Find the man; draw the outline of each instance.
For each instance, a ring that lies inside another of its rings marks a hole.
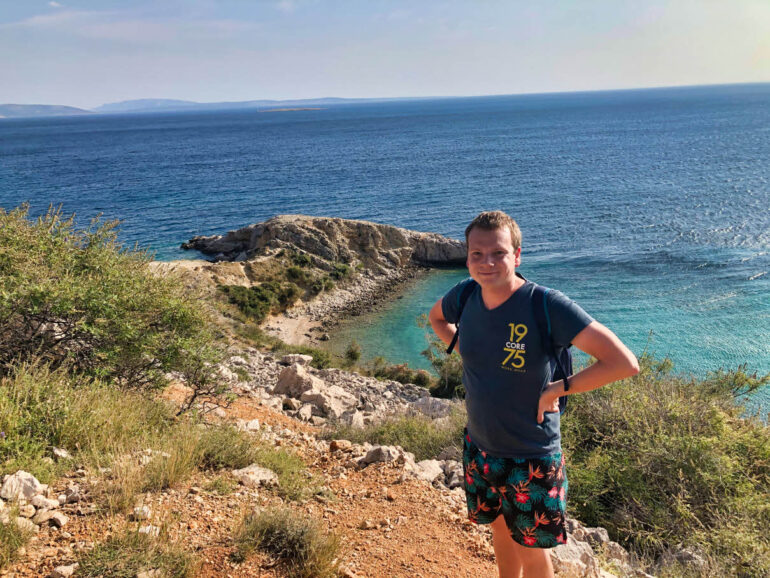
[[[554,577],[548,549],[566,541],[565,516],[567,483],[560,442],[558,397],[589,391],[639,372],[637,359],[611,331],[596,321],[562,294],[549,290],[545,295],[553,342],[560,347],[573,344],[597,361],[570,378],[567,392],[562,381],[552,382],[552,361],[543,346],[532,302],[535,285],[515,272],[521,261],[521,232],[513,219],[501,211],[480,213],[466,229],[467,267],[476,284],[458,318],[463,283],[458,284],[432,307],[429,318],[432,328],[442,341],[450,343],[459,325],[458,348],[462,359],[468,421],[464,445],[465,488],[470,519],[478,523],[491,524],[494,549],[500,578],[527,578]]]

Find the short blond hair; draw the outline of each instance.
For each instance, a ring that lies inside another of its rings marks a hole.
[[[481,213],[472,220],[465,230],[466,244],[467,245],[470,232],[475,228],[491,231],[505,228],[509,228],[514,251],[518,250],[521,246],[522,240],[522,235],[519,227],[513,218],[501,211],[487,211]]]

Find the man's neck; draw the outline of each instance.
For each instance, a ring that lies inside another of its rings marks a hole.
[[[496,287],[481,287],[481,295],[484,303],[487,309],[494,309],[509,299],[526,281],[521,277],[515,276],[509,284],[503,285]]]

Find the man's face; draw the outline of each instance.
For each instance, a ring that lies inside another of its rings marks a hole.
[[[470,231],[468,238],[468,245],[467,264],[471,277],[483,287],[495,288],[514,285],[515,280],[515,268],[520,265],[520,259],[521,247],[514,251],[510,231],[508,227],[492,230],[487,230],[476,227]]]

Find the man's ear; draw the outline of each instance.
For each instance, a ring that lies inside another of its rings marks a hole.
[[[515,252],[515,267],[519,267],[521,263],[521,247],[519,247]]]

